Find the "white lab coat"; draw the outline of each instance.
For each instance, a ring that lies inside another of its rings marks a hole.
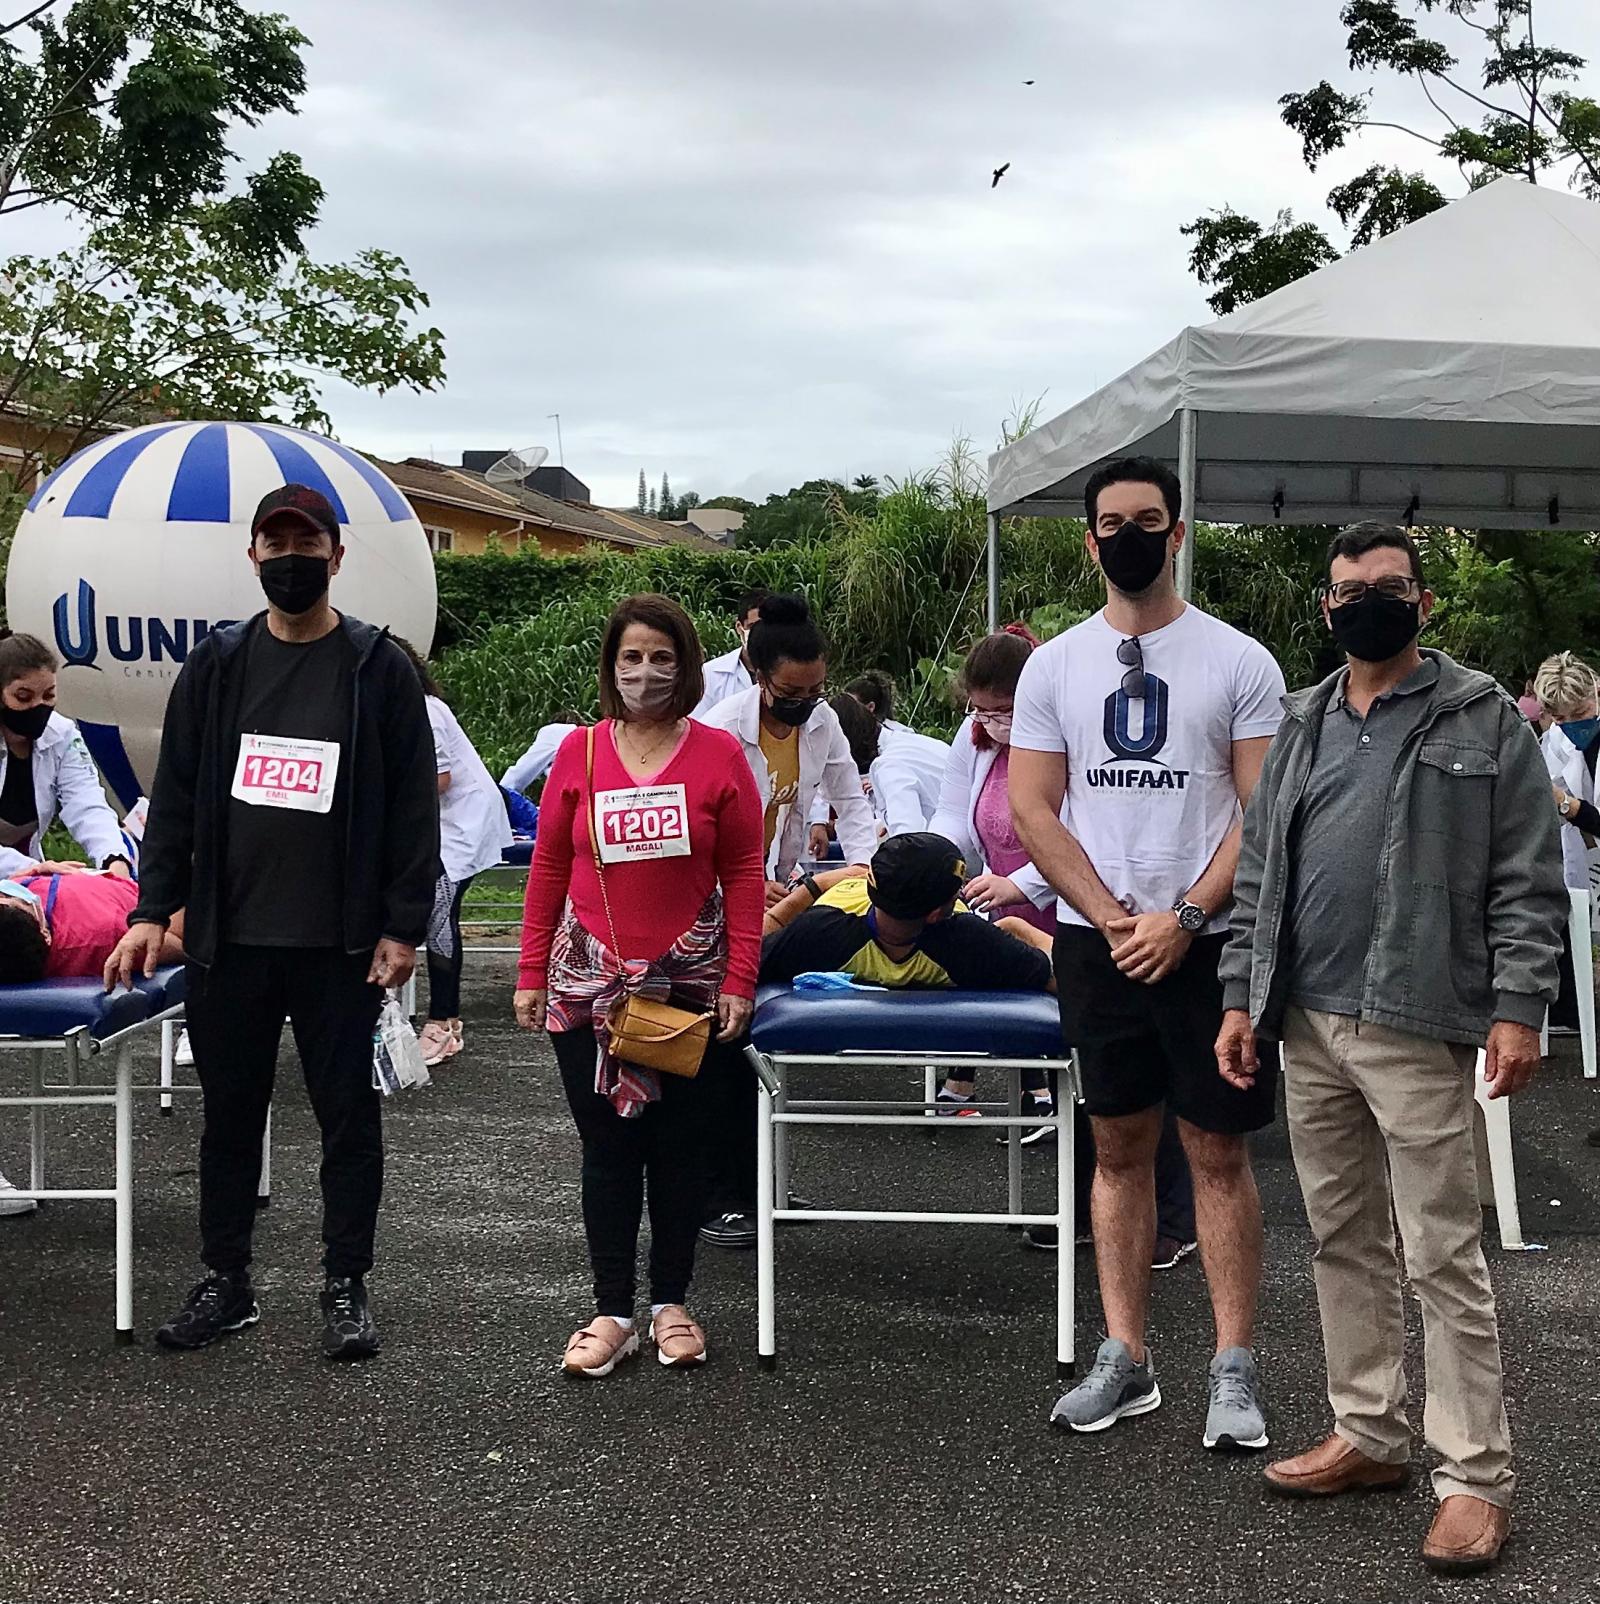
[[[41,839],[58,816],[95,866],[111,855],[128,855],[117,817],[108,802],[97,771],[75,723],[58,713],[52,713],[44,731],[33,745],[32,770],[38,830],[22,849],[0,847],[0,876],[11,876],[42,859]],[[9,750],[0,742],[0,787],[11,762]]]
[[[525,792],[549,772],[561,743],[580,726],[563,723],[554,723],[543,726],[537,731],[533,742],[521,757],[508,768],[500,782],[503,787],[517,793]]]
[[[838,834],[847,862],[868,863],[877,845],[876,823],[837,715],[823,702],[799,731],[799,785],[796,800],[780,809],[767,869],[770,878],[785,880],[806,852],[808,820],[814,803],[820,799],[838,813]],[[730,731],[740,742],[760,792],[763,810],[771,793],[771,777],[759,743],[761,689],[751,684],[739,695],[726,699],[699,720],[709,726]]]
[[[937,809],[928,829],[956,843],[966,861],[969,875],[975,876],[984,871],[984,858],[976,827],[976,810],[983,785],[996,760],[999,750],[992,744],[980,750],[973,742],[972,732],[974,721],[970,716],[962,724],[950,750]],[[1041,872],[1030,861],[1009,876],[1031,903],[1043,910],[1053,905],[1058,897]]]
[[[1557,724],[1552,724],[1539,741],[1549,774],[1569,794],[1592,804],[1596,802],[1596,788],[1583,752],[1576,747]],[[1600,858],[1600,851],[1589,849],[1577,825],[1563,821],[1560,830],[1563,858],[1564,881],[1569,889],[1589,889],[1591,868]]]
[[[750,673],[741,660],[742,648],[738,647],[703,664],[704,694],[690,716],[704,722],[711,710],[752,687],[753,681]]]
[[[873,805],[889,836],[926,831],[938,808],[952,749],[945,743],[900,725],[885,725],[880,733],[879,755],[869,768]]]
[[[446,877],[458,884],[499,863],[513,836],[506,809],[498,787],[447,703],[430,694],[425,700],[435,745],[438,773],[450,773],[450,785],[439,797],[441,859]]]

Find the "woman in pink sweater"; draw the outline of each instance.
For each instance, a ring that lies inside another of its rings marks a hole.
[[[685,1306],[704,1209],[708,1081],[744,1072],[737,1055],[753,1009],[765,892],[762,807],[753,777],[735,738],[687,717],[703,695],[702,650],[688,614],[667,597],[640,594],[621,602],[606,625],[599,665],[600,724],[570,734],[559,749],[543,797],[537,843],[528,879],[515,1017],[524,1029],[548,1029],[583,1148],[583,1213],[595,1284],[597,1317],[570,1338],[563,1363],[573,1373],[602,1377],[639,1349],[634,1314],[637,1241],[646,1191],[651,1218],[650,1287],[653,1341],[664,1366],[704,1362],[706,1337]],[[700,1076],[661,1075],[612,1057],[606,1019],[631,992],[716,1015],[716,1029]],[[598,868],[590,818],[598,825]]]

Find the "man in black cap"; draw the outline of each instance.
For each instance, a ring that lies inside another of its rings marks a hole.
[[[205,1105],[200,1167],[202,1257],[210,1272],[156,1336],[168,1348],[198,1348],[260,1319],[249,1268],[262,1139],[271,1099],[281,1024],[289,1018],[323,1139],[324,1351],[330,1359],[367,1357],[380,1346],[366,1295],[384,1169],[379,1094],[372,1085],[372,1038],[384,990],[407,981],[432,908],[439,852],[435,755],[421,687],[410,662],[384,631],[333,610],[328,591],[343,559],[338,516],[325,495],[290,484],[261,500],[248,553],[268,602],[265,613],[213,632],[190,654],[170,693],[142,853],[139,903],[106,970],[107,985],[153,971],[172,915],[186,907],[187,1021]]]
[[[769,914],[760,972],[761,982],[785,982],[806,971],[841,971],[869,984],[895,988],[921,987],[984,990],[1047,990],[1053,982],[1048,939],[1040,935],[1037,946],[1027,938],[1040,934],[1018,920],[992,924],[981,916],[957,909],[957,896],[969,876],[956,844],[934,833],[915,832],[889,838],[879,846],[865,874],[843,872],[826,888],[802,885]]]

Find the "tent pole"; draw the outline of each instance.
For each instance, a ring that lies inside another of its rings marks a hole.
[[[999,527],[997,514],[991,513],[987,515],[987,604],[986,608],[988,631],[994,634],[999,628]]]
[[[1178,412],[1179,434],[1179,451],[1178,472],[1181,488],[1182,513],[1187,522],[1187,537],[1176,558],[1175,577],[1178,594],[1187,601],[1192,597],[1197,520],[1196,511],[1197,456],[1197,418],[1193,409],[1185,408]]]

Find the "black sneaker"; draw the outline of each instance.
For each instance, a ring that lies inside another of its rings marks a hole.
[[[1020,1146],[1026,1147],[1055,1142],[1058,1133],[1056,1126],[1042,1126],[1025,1129],[1021,1136]],[[1047,1117],[1055,1113],[1054,1107],[1048,1099],[1029,1099],[1024,1099],[1022,1111],[1023,1115]],[[997,1145],[1009,1145],[1009,1132],[1003,1132],[995,1138]]]
[[[325,1322],[322,1343],[324,1355],[331,1360],[353,1360],[376,1356],[380,1350],[379,1335],[371,1313],[365,1286],[359,1278],[330,1276],[320,1297],[320,1306]]]
[[[246,1271],[232,1274],[213,1274],[191,1289],[179,1311],[157,1329],[156,1340],[161,1346],[182,1350],[193,1350],[206,1347],[226,1334],[240,1330],[259,1322],[260,1313],[250,1276]]]
[[[1166,1271],[1174,1268],[1197,1249],[1197,1242],[1159,1235],[1155,1239],[1151,1268],[1155,1271]]]
[[[1058,1251],[1059,1241],[1058,1227],[1052,1225],[1036,1225],[1023,1228],[1022,1242],[1025,1247],[1050,1252]],[[1075,1237],[1075,1247],[1082,1248],[1092,1246],[1092,1233],[1084,1226]]]
[[[731,1249],[753,1249],[757,1242],[756,1222],[753,1216],[740,1212],[726,1212],[700,1226],[699,1238],[710,1245]]]

